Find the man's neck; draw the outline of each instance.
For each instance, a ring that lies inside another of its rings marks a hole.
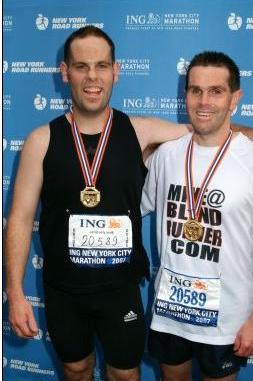
[[[73,113],[74,119],[80,132],[86,134],[91,135],[99,133],[102,131],[105,125],[108,115],[108,108],[107,108],[101,112],[97,113],[87,112],[82,112],[82,113],[75,109],[74,108]],[[67,117],[71,124],[72,120],[72,115],[68,113]]]
[[[209,147],[216,146],[220,146],[225,141],[229,134],[230,130],[230,126],[227,126],[227,127],[215,132],[215,133],[206,134],[201,134],[194,132],[194,140],[198,145],[203,146]]]

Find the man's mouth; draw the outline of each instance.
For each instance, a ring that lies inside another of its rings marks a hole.
[[[94,86],[92,87],[85,87],[83,91],[84,91],[84,93],[90,96],[96,96],[101,94],[102,90],[102,88],[100,87]]]
[[[196,114],[199,118],[207,119],[211,118],[211,117],[213,114],[213,112],[207,111],[197,111]]]

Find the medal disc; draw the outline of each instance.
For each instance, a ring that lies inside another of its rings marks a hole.
[[[204,227],[197,221],[193,219],[188,219],[184,224],[184,234],[186,238],[187,239],[191,241],[195,241],[199,240],[202,236],[203,235]]]
[[[99,203],[101,199],[100,195],[100,191],[99,191],[94,187],[87,187],[82,191],[80,193],[80,199],[84,206],[89,208],[96,207]]]

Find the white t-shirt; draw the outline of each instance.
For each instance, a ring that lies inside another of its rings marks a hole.
[[[156,280],[154,310],[151,328],[158,331],[171,333],[197,342],[213,344],[233,344],[237,331],[253,312],[253,142],[240,133],[233,138],[227,151],[208,185],[203,201],[200,222],[204,227],[203,237],[197,242],[188,241],[183,235],[183,223],[189,218],[186,206],[185,171],[185,160],[186,150],[192,134],[188,134],[178,140],[163,144],[149,160],[149,170],[144,187],[142,201],[142,209],[143,215],[156,209],[157,229],[157,243],[161,264]],[[194,143],[192,162],[193,181],[194,187],[199,187],[219,147],[203,147]]]

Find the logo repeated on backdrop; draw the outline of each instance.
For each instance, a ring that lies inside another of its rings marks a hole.
[[[187,69],[190,63],[189,61],[188,61],[184,58],[180,58],[177,64],[177,71],[179,75],[186,75]]]
[[[39,231],[39,221],[37,220],[35,220],[33,226],[33,232],[35,232],[35,233]]]
[[[8,145],[8,143],[7,139],[3,138],[3,151],[5,151]]]
[[[251,357],[248,357],[247,363],[248,365],[252,364],[253,366],[253,356],[249,356]]]
[[[126,30],[138,30],[142,31],[151,30],[187,30],[198,31],[200,26],[200,15],[197,13],[167,13],[159,14],[151,12],[145,14],[130,14],[126,15],[125,26]]]
[[[3,150],[5,151],[7,148],[10,151],[21,151],[23,147],[24,143],[24,140],[19,140],[17,139],[13,140],[13,139],[9,141],[5,138],[3,140]]]
[[[10,325],[8,321],[3,320],[2,323],[2,332],[3,336],[10,337],[11,335],[15,335],[14,334],[11,329]]]
[[[9,61],[4,60],[3,63],[3,74],[5,74],[8,70],[8,65],[9,67],[8,62]]]
[[[35,22],[36,28],[40,31],[44,31],[48,29],[48,28],[54,30],[60,30],[65,29],[63,30],[72,29],[78,29],[87,25],[93,25],[101,29],[103,29],[104,25],[103,23],[95,22],[96,23],[90,22],[88,22],[87,17],[52,17],[52,19],[50,19],[42,14],[43,13],[41,13],[37,15]]]
[[[43,376],[48,376],[55,377],[55,371],[52,369],[46,369],[42,368],[40,363],[11,358],[7,361],[6,359],[6,366],[8,363],[8,367],[11,369],[35,374]]]
[[[144,114],[149,115],[147,114],[166,115],[186,115],[186,111],[185,98],[157,97],[149,96],[143,97],[135,97],[123,98],[122,110],[128,114],[134,114],[139,115]]]
[[[29,73],[36,74],[48,74],[57,73],[61,72],[59,67],[51,67],[46,65],[46,62],[42,61],[13,61],[8,65],[9,67],[9,71],[10,73],[21,74]]]
[[[237,113],[238,107],[237,105],[231,114],[232,117]]]
[[[3,291],[3,296],[2,297],[3,303],[4,305],[7,301],[7,295],[6,291]]]
[[[47,104],[47,99],[41,95],[40,94],[36,94],[35,98],[34,99],[34,106],[36,110],[40,111],[44,110]]]
[[[12,110],[11,109],[11,95],[9,94],[4,94],[3,97],[3,110],[8,111]]]
[[[13,29],[13,16],[9,15],[5,15],[4,14],[2,23],[3,31],[4,32],[11,32]]]
[[[43,337],[43,330],[39,328],[38,330],[38,334],[31,339],[35,340],[39,340],[38,341],[42,339]]]
[[[242,104],[241,107],[241,116],[252,117],[253,115],[253,104]]]
[[[3,230],[7,229],[6,228],[7,223],[7,219],[4,217],[3,216],[3,221],[2,222],[3,226]]]
[[[33,103],[36,110],[41,111],[45,110],[47,105],[50,110],[60,110],[64,111],[69,110],[69,109],[72,104],[72,100],[69,98],[64,99],[62,98],[50,98],[48,102],[47,98],[40,94],[36,94]]]
[[[4,175],[3,178],[3,189],[4,191],[8,191],[10,187],[10,176],[8,175]]]
[[[26,297],[25,295],[26,300],[30,302],[30,303],[33,307],[44,308],[45,308],[45,305],[43,301],[42,302],[42,298],[35,296],[31,296],[27,295]]]
[[[36,254],[36,255],[33,256],[32,261],[33,267],[37,270],[39,270],[43,268],[44,259]]]
[[[8,365],[8,361],[6,357],[3,357],[3,368],[4,368]]]
[[[117,59],[118,64],[119,62],[120,68],[120,75],[150,75],[151,65],[150,59],[148,58],[121,58]]]
[[[252,30],[253,28],[253,17],[246,17],[243,21],[242,17],[234,12],[231,12],[229,16],[228,17],[227,22],[228,26],[231,31],[237,31],[242,28],[243,29],[248,30]]]
[[[243,77],[252,77],[253,73],[253,70],[240,70],[240,76]]]

